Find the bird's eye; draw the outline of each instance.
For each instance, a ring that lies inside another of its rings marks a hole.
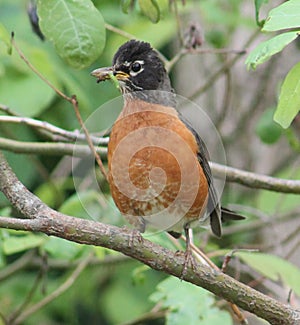
[[[134,62],[131,67],[131,70],[134,72],[139,72],[141,70],[142,66],[139,62]]]

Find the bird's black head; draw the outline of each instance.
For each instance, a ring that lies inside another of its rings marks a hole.
[[[97,69],[92,72],[92,75],[98,78],[98,82],[111,78],[111,74],[114,75],[119,82],[121,90],[123,94],[152,90],[166,91],[171,93],[173,92],[168,75],[165,69],[162,61],[159,57],[157,52],[153,49],[149,43],[135,40],[130,40],[120,47],[114,56],[113,61],[113,66],[108,68],[103,68]]]

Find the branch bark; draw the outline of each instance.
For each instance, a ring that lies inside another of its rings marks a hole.
[[[300,180],[283,179],[255,173],[235,168],[222,165],[215,163],[211,163],[212,173],[218,178],[224,178],[224,175],[226,175],[226,181],[237,183],[248,187],[264,189],[283,193],[287,193],[300,194]]]
[[[90,148],[86,145],[61,142],[27,142],[8,139],[0,137],[0,149],[5,150],[16,153],[31,154],[38,154],[54,156],[62,156],[66,155],[68,156],[85,157],[92,154]],[[106,154],[107,152],[106,148],[97,147],[97,151],[101,157],[106,158]]]
[[[79,141],[86,141],[86,136],[77,130],[73,131],[68,131],[64,129],[58,127],[50,123],[43,121],[37,120],[32,118],[17,116],[0,116],[0,123],[6,123],[4,124],[10,123],[17,124],[21,125],[22,124],[26,125],[36,130],[40,130],[44,131],[44,134],[50,134],[58,136],[66,141],[68,140]],[[97,137],[90,135],[90,137],[93,141],[94,144],[101,145],[107,145],[109,138]],[[0,110],[4,107],[1,103],[0,105]]]
[[[101,246],[120,252],[137,260],[155,269],[177,277],[181,277],[184,255],[173,252],[136,235],[132,231],[88,220],[68,216],[51,209],[25,188],[8,165],[3,155],[0,152],[0,189],[12,204],[16,208],[23,214],[26,219],[20,219],[5,217],[0,217],[0,227],[44,233],[50,235],[83,244]],[[189,267],[183,279],[206,289],[220,297],[268,321],[272,324],[296,324],[300,322],[300,312],[269,297],[247,286],[224,274],[196,262],[194,267]]]

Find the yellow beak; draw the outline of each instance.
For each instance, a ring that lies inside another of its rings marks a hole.
[[[97,78],[97,82],[100,83],[98,82],[104,81],[108,79],[113,79],[114,77],[118,80],[125,80],[129,78],[129,75],[126,73],[122,71],[115,71],[113,67],[103,67],[105,68],[100,68],[96,69],[91,72],[91,75]]]

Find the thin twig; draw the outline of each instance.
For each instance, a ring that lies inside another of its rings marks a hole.
[[[65,130],[47,122],[38,120],[32,118],[17,116],[0,116],[0,123],[5,123],[24,124],[36,129],[40,129],[55,135],[58,135],[68,140],[79,141],[77,140],[86,141],[86,135],[82,134],[77,130],[73,131],[69,131]],[[94,144],[99,145],[106,145],[108,142],[108,138],[97,137],[90,134],[90,137]]]
[[[2,281],[4,280],[25,267],[31,262],[35,254],[35,250],[29,250],[14,262],[10,264],[6,267],[1,270],[0,275],[0,281]]]
[[[63,156],[65,155],[77,157],[83,157],[91,154],[90,148],[86,145],[81,145],[69,143],[59,142],[54,143],[50,142],[26,142],[13,140],[0,137],[0,149],[5,150],[16,153],[31,154],[38,154],[54,156]],[[107,154],[107,149],[102,147],[97,147],[97,153],[105,158]]]
[[[218,178],[224,179],[224,172],[226,176],[226,181],[236,183],[253,188],[257,188],[269,190],[278,192],[300,194],[300,180],[294,180],[277,178],[260,174],[255,173],[235,168],[230,167],[226,167],[222,165],[215,163],[210,163],[214,175]]]
[[[108,177],[102,161],[98,153],[97,152],[95,147],[90,137],[89,132],[84,124],[84,123],[80,114],[78,106],[78,103],[75,95],[73,95],[72,98],[72,103],[77,119],[83,130],[86,136],[86,139],[91,150],[102,173],[106,180],[108,180]]]
[[[178,53],[174,55],[172,59],[164,61],[165,68],[168,73],[169,73],[174,66],[183,56],[187,54],[185,50],[186,49],[181,49]]]
[[[15,49],[21,58],[34,73],[44,82],[57,94],[64,99],[70,102],[71,102],[71,98],[66,95],[58,89],[48,80],[34,67],[26,57],[24,54],[17,45],[14,38],[14,34],[12,31],[11,37],[11,41],[12,45]]]
[[[19,115],[14,112],[7,106],[3,104],[0,104],[0,111],[5,112],[7,115],[12,116],[17,116]]]
[[[184,41],[182,27],[181,20],[180,18],[176,0],[172,1],[174,9],[175,19],[176,17],[177,28],[177,32],[178,38],[180,42],[181,48],[184,44]]]
[[[100,259],[97,257],[91,258],[89,265],[90,266],[112,266],[124,263],[129,263],[134,261],[128,257],[120,254],[121,255],[108,255],[103,258],[104,259]],[[81,260],[75,260],[73,261],[57,259],[53,258],[49,258],[47,261],[47,266],[48,264],[49,269],[53,269],[64,270],[76,267],[80,262],[81,264]],[[42,262],[40,257],[36,257],[32,259],[28,265],[29,268],[36,267],[40,267]]]
[[[227,54],[231,53],[239,55],[243,55],[248,51],[244,50],[226,49],[227,48],[219,49],[202,48],[196,49],[189,49],[183,48],[171,59],[165,63],[165,67],[168,72],[172,69],[175,64],[184,56],[188,55],[207,54]]]
[[[247,249],[240,248],[238,249],[234,249],[230,251],[230,252],[226,254],[222,265],[221,271],[224,273],[226,272],[227,268],[228,265],[232,258],[235,253],[242,252],[257,252],[260,250],[256,249],[251,249],[247,248]]]
[[[43,268],[41,268],[34,282],[32,287],[26,296],[22,304],[13,312],[9,315],[8,320],[9,324],[16,324],[19,322],[15,321],[23,314],[23,311],[28,305],[31,301],[42,280],[44,275],[44,271]]]
[[[124,37],[124,38],[131,39],[136,39],[136,37],[134,35],[124,31],[118,28],[107,23],[104,24],[105,28]]]

